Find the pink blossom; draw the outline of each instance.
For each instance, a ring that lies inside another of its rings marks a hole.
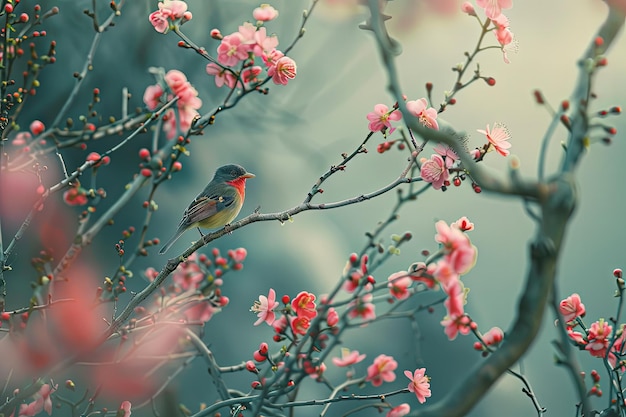
[[[145,271],[144,274],[147,279],[151,282],[157,277],[159,273],[156,269],[152,267],[148,267]]]
[[[588,342],[585,348],[592,356],[597,357],[604,358],[609,344],[612,328],[604,319],[601,319],[593,323],[588,330],[587,338]]]
[[[56,390],[56,386],[52,386],[49,384],[43,384],[40,388],[38,392],[34,394],[32,403],[26,404],[20,404],[19,413],[18,417],[34,417],[42,411],[46,411],[47,415],[52,415],[52,402],[50,395]]]
[[[264,322],[271,326],[275,320],[275,316],[274,309],[280,305],[276,300],[276,295],[275,290],[271,288],[269,291],[268,296],[260,295],[259,300],[254,302],[254,304],[251,308],[251,312],[257,313],[258,318],[254,325],[256,326]]]
[[[261,4],[260,7],[254,8],[252,15],[255,20],[264,22],[266,21],[270,21],[278,17],[279,13],[275,8],[268,4]]]
[[[429,160],[423,159],[420,171],[421,178],[425,181],[432,184],[434,189],[440,189],[449,178],[448,166],[442,157],[438,154],[433,154]]]
[[[158,5],[159,10],[160,10],[172,17],[172,18],[177,19],[183,17],[188,8],[186,2],[181,0],[164,0],[163,2],[159,2]]]
[[[443,286],[444,290],[448,288],[459,280],[459,275],[451,265],[444,259],[440,259],[436,264],[436,268],[433,272],[434,278]]]
[[[334,307],[329,307],[327,313],[326,321],[329,327],[334,327],[337,325],[339,321],[339,317],[337,312]]]
[[[433,149],[434,151],[446,159],[446,162],[451,161],[455,161],[459,160],[459,157],[455,151],[447,145],[443,144],[437,144]],[[451,166],[451,163],[447,163],[448,166]]]
[[[187,13],[187,4],[181,0],[164,0],[163,2],[159,2],[158,5],[159,10],[154,12],[149,15],[149,19],[155,30],[160,33],[166,33],[169,29],[170,21],[171,21],[185,17],[185,20],[191,20],[191,13]]]
[[[463,335],[467,335],[471,330],[470,325],[471,320],[465,314],[460,316],[447,316],[440,322],[444,327],[444,331],[450,340],[454,340],[459,332]]]
[[[367,372],[366,381],[370,381],[374,387],[378,387],[384,382],[391,382],[395,380],[396,376],[394,371],[397,367],[397,362],[393,358],[393,357],[382,354],[373,360],[373,364],[368,367]]]
[[[194,253],[184,262],[182,262],[172,274],[174,283],[181,289],[184,291],[197,289],[199,285],[204,279],[204,274],[196,261],[196,254]]]
[[[571,339],[577,344],[583,346],[587,344],[587,339],[586,341],[585,336],[581,333],[573,330],[572,327],[568,326],[567,329],[567,333],[570,338]]]
[[[171,139],[175,136],[177,127],[176,122],[178,122],[178,128],[184,132],[190,129],[194,119],[198,116],[197,110],[202,106],[202,102],[198,97],[198,92],[188,81],[184,73],[178,70],[171,70],[166,73],[164,78],[171,91],[179,98],[177,102],[177,118],[175,113],[171,108],[166,114],[166,122],[163,127],[166,132],[169,139]]]
[[[410,407],[407,403],[403,403],[391,409],[386,415],[386,417],[403,417],[407,415],[410,411]]]
[[[409,391],[414,393],[420,403],[424,403],[426,400],[426,398],[431,396],[430,384],[429,382],[430,378],[425,375],[425,368],[419,368],[412,373],[408,370],[404,370],[404,375],[409,378],[410,382],[408,386]]]
[[[123,401],[120,406],[119,410],[125,412],[122,414],[118,413],[118,416],[123,417],[130,417],[131,415],[131,403],[128,401]]]
[[[220,308],[213,305],[210,301],[198,299],[196,302],[190,303],[190,307],[184,310],[184,314],[186,319],[191,322],[195,322],[204,323],[210,320],[213,315],[217,312],[219,312]],[[220,301],[220,305],[223,306],[228,303],[228,299],[225,297],[221,297]]]
[[[232,72],[225,69],[214,63],[209,63],[206,67],[207,74],[215,76],[215,84],[218,88],[224,85],[230,88],[234,88],[237,82],[236,77],[232,73]]]
[[[311,320],[317,316],[316,304],[315,303],[316,298],[314,294],[305,291],[301,291],[291,302],[291,307],[298,317],[305,317]]]
[[[245,248],[241,247],[234,250],[230,250],[228,251],[228,255],[234,262],[239,263],[243,262],[246,259],[247,255],[247,251]]]
[[[492,20],[496,18],[502,13],[502,9],[508,9],[512,7],[512,0],[476,0],[477,6],[485,9],[485,13],[488,18]]]
[[[310,321],[307,317],[303,316],[297,317],[290,317],[289,321],[292,330],[295,335],[305,335],[307,330],[310,326]]]
[[[143,100],[149,110],[155,110],[158,106],[160,104],[160,100],[163,94],[163,90],[160,85],[156,84],[157,85],[152,85],[147,87],[145,91],[143,96]]]
[[[166,33],[169,29],[169,19],[168,21],[169,15],[160,10],[152,12],[149,16],[149,20],[152,25],[157,32],[162,33]]]
[[[272,67],[275,67],[277,62],[280,58],[284,57],[284,55],[281,51],[276,49],[271,49],[273,50],[266,51],[262,54],[262,58],[264,62],[268,69]]]
[[[288,324],[287,318],[285,315],[281,315],[281,317],[275,320],[272,324],[272,326],[274,330],[277,334],[282,334],[286,331]]]
[[[437,120],[437,112],[433,107],[428,108],[428,103],[425,98],[421,98],[413,101],[408,101],[406,104],[407,110],[413,115],[419,119],[420,123],[426,127],[436,130],[440,129],[439,128]]]
[[[32,136],[30,132],[24,131],[25,132],[20,132],[16,134],[15,138],[12,141],[12,145],[16,146],[20,146],[25,145],[31,138],[32,140]]]
[[[265,27],[261,27],[253,33],[253,43],[251,49],[255,56],[263,56],[266,52],[274,50],[279,45],[278,37],[274,35],[268,36]]]
[[[269,67],[267,71],[269,76],[271,76],[274,84],[281,85],[285,85],[296,77],[297,67],[295,61],[287,56],[283,56],[277,60],[274,66]]]
[[[464,306],[466,302],[466,294],[464,286],[460,280],[457,280],[452,282],[449,286],[443,288],[448,297],[444,302],[444,306],[446,309],[449,316],[458,317],[464,315]]]
[[[262,72],[262,68],[259,66],[253,66],[245,69],[241,72],[241,78],[244,84],[247,85],[249,84],[258,82],[258,78],[257,80],[258,75]]]
[[[504,156],[508,156],[510,153],[509,149],[512,145],[508,142],[510,138],[510,134],[507,128],[502,124],[498,123],[494,123],[493,129],[490,130],[489,124],[487,125],[486,130],[476,130],[480,133],[485,134],[490,144],[489,150],[495,149],[500,155]]]
[[[218,61],[225,66],[235,66],[238,62],[248,58],[249,47],[244,41],[243,36],[238,32],[223,37],[220,44],[217,49],[218,57]]]
[[[372,320],[376,318],[375,309],[375,305],[371,302],[374,296],[370,293],[369,293],[362,296],[351,302],[349,305],[351,308],[347,315],[351,318],[359,317],[365,321]]]
[[[336,357],[332,358],[332,361],[335,366],[341,367],[345,367],[353,365],[362,361],[366,356],[365,354],[359,354],[359,352],[355,350],[351,351],[346,348],[341,348],[341,358]]]
[[[477,16],[475,10],[473,6],[470,2],[466,1],[461,5],[461,11],[471,16]]]
[[[399,300],[405,299],[409,297],[410,293],[408,289],[411,285],[413,281],[409,275],[406,271],[400,271],[390,275],[388,278],[388,287],[390,292],[392,296]]]
[[[474,224],[471,222],[469,220],[466,216],[462,216],[462,217],[452,224],[451,226],[455,226],[457,227],[462,231],[470,231],[474,230]]]
[[[396,129],[391,126],[391,121],[396,121],[400,120],[402,116],[400,112],[396,108],[390,111],[386,105],[382,104],[376,104],[373,112],[368,113],[366,117],[370,122],[368,125],[369,130],[373,132],[383,131],[388,128],[388,133],[391,133]]]
[[[493,327],[484,334],[482,338],[484,343],[488,346],[495,345],[499,344],[504,339],[504,333],[501,328],[497,327]]]
[[[585,314],[585,307],[580,298],[579,294],[575,293],[570,296],[566,298],[561,301],[559,306],[559,310],[563,317],[565,322],[569,323],[574,321],[576,317],[583,317]]]
[[[456,227],[449,226],[446,222],[441,220],[436,223],[437,234],[435,236],[435,240],[443,245],[444,258],[458,274],[465,274],[475,265],[477,251],[470,241],[466,234],[462,232]]]

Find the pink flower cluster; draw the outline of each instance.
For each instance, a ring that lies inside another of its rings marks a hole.
[[[206,68],[207,73],[215,77],[215,83],[217,87],[227,86],[232,89],[236,87],[242,88],[261,83],[258,77],[263,69],[259,66],[254,65],[255,57],[259,57],[263,60],[268,77],[271,77],[274,84],[285,85],[296,77],[297,67],[295,61],[276,48],[279,42],[277,36],[267,34],[267,30],[262,24],[277,17],[279,12],[270,5],[264,4],[253,11],[253,16],[257,21],[257,25],[247,22],[242,24],[237,31],[223,37],[217,28],[212,31],[212,37],[222,40],[217,48],[217,63],[209,63]],[[240,72],[232,67],[240,65],[244,68]]]
[[[32,397],[34,398],[32,402],[27,404],[22,404],[20,405],[18,417],[32,417],[38,415],[41,411],[45,411],[48,415],[52,415],[52,400],[50,396],[57,388],[56,386],[52,386],[49,384],[43,384],[37,393]]]
[[[391,121],[399,121],[402,117],[397,105],[390,110],[385,104],[377,104],[372,112],[368,113],[366,117],[369,122],[368,127],[371,132],[382,132],[384,135],[393,133],[396,128],[391,125]],[[438,112],[433,108],[428,106],[428,102],[424,97],[417,100],[407,101],[406,106],[409,113],[419,119],[420,123],[426,127],[437,130],[439,129],[437,118]]]
[[[169,109],[163,117],[164,123],[163,128],[166,133],[168,139],[174,139],[178,130],[185,132],[190,129],[194,120],[199,114],[197,110],[202,106],[202,101],[198,96],[198,92],[188,81],[184,73],[178,70],[170,70],[165,75],[164,80],[169,90],[172,94],[167,94],[167,100],[171,100],[175,96],[179,98],[176,104],[176,111]],[[143,100],[149,110],[155,110],[161,102],[164,92],[163,87],[159,84],[155,84],[147,87],[144,93]]]
[[[450,225],[443,221],[438,221],[436,225],[437,233],[434,239],[442,245],[440,249],[441,257],[435,264],[428,265],[427,268],[441,285],[448,297],[444,303],[448,313],[441,323],[445,328],[445,332],[451,341],[459,334],[469,334],[471,322],[464,312],[464,308],[466,293],[465,288],[460,278],[461,274],[466,274],[476,262],[477,251],[464,230],[473,230],[473,224],[466,218],[462,218]]]
[[[495,27],[495,31],[494,32],[496,39],[501,46],[505,63],[510,63],[507,53],[511,47],[515,48],[514,40],[514,36],[509,27],[509,19],[502,13],[502,9],[508,9],[512,7],[512,0],[476,0],[477,6],[484,9],[485,14],[493,23]],[[477,16],[474,6],[469,1],[465,1],[461,6],[461,10],[465,13],[471,16]]]
[[[366,381],[371,382],[373,386],[378,387],[384,382],[393,382],[396,378],[395,371],[399,365],[393,357],[383,354],[375,358],[373,362],[367,369]],[[427,398],[431,396],[430,385],[430,378],[425,374],[426,368],[420,368],[413,371],[405,370],[404,374],[410,381],[408,387],[409,392],[413,392],[420,403],[424,403]]]
[[[586,313],[585,307],[579,295],[575,293],[560,301],[559,310],[566,324],[567,333],[573,343],[589,352],[592,356],[600,358],[607,358],[610,364],[615,368],[623,358],[624,334],[624,329],[626,325],[622,324],[620,327],[619,336],[611,343],[613,331],[613,327],[602,318],[596,321],[586,328],[582,320]],[[580,325],[582,331],[573,330]]]
[[[149,21],[157,32],[162,33],[166,33],[170,30],[170,25],[182,19],[183,22],[191,20],[192,14],[187,9],[188,7],[185,1],[179,0],[166,0],[158,3],[158,10],[153,12],[149,16]]]

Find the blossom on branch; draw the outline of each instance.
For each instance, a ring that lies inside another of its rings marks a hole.
[[[508,9],[512,7],[512,0],[476,0],[477,6],[485,9],[486,16],[490,19],[495,19],[502,13],[502,9]]]
[[[279,304],[276,300],[276,295],[275,291],[272,287],[269,291],[268,296],[260,295],[258,301],[255,301],[250,311],[257,313],[258,318],[254,325],[256,326],[264,322],[271,326],[275,320],[275,315],[274,310]]]
[[[368,113],[366,117],[369,121],[368,127],[370,131],[375,132],[379,131],[384,132],[388,130],[389,135],[396,129],[391,126],[391,121],[399,121],[402,117],[400,111],[396,109],[389,111],[388,106],[381,104],[376,104],[373,112]]]
[[[575,293],[562,300],[559,305],[559,310],[563,318],[566,323],[570,323],[574,321],[578,317],[583,317],[585,314],[585,307],[581,300],[579,294]]]
[[[424,98],[419,98],[421,99],[406,102],[406,106],[408,111],[413,115],[418,118],[421,124],[426,127],[431,129],[438,130],[439,128],[437,120],[437,111],[431,107],[429,109],[427,100]]]
[[[407,370],[404,371],[404,375],[409,378],[410,382],[408,386],[409,391],[414,393],[420,403],[424,403],[427,398],[431,396],[430,383],[429,384],[430,378],[425,375],[425,368],[419,368],[412,373],[411,371]]]
[[[391,382],[395,380],[396,376],[394,372],[398,365],[393,357],[382,354],[374,359],[373,364],[368,367],[367,372],[366,381],[371,382],[374,387],[378,387],[384,382]]]
[[[508,149],[512,146],[509,142],[510,137],[510,133],[504,125],[500,123],[494,123],[492,130],[487,124],[486,130],[476,130],[480,133],[484,134],[489,142],[488,152],[495,149],[500,155],[507,156],[511,153]]]

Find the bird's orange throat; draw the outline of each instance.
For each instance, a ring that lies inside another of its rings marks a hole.
[[[235,188],[242,198],[244,197],[245,193],[245,188],[246,178],[238,178],[236,179],[231,181],[227,181],[226,183],[231,186]]]

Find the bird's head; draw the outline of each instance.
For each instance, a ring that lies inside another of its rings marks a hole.
[[[245,180],[250,178],[254,178],[255,175],[246,171],[242,166],[235,164],[226,165],[219,167],[215,173],[213,181],[222,182],[226,183],[239,188],[245,184]]]

